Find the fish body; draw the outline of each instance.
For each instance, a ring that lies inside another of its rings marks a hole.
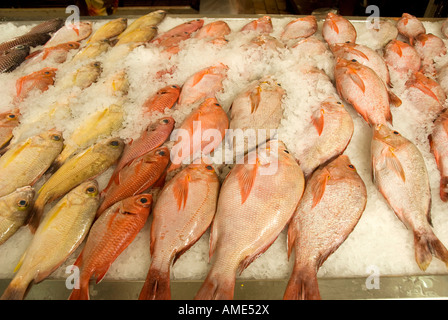
[[[30,47],[25,45],[19,45],[8,50],[6,51],[0,56],[0,73],[12,72],[14,70],[20,65],[24,62],[30,51]]]
[[[447,97],[443,89],[438,82],[426,76],[420,72],[415,72],[405,84],[407,91],[407,96],[415,108],[426,115],[433,116],[439,114],[444,108],[444,103]]]
[[[315,169],[338,156],[344,152],[352,137],[354,129],[353,121],[350,115],[342,104],[334,99],[326,99],[313,113],[308,126],[304,131],[305,136],[300,141],[301,145],[301,149],[296,158],[305,176],[309,178]]]
[[[308,182],[302,198],[289,225],[288,232],[288,257],[295,248],[295,258],[293,270],[284,294],[284,299],[293,300],[317,300],[321,299],[317,279],[317,272],[328,257],[346,240],[357,224],[361,217],[367,202],[367,192],[365,184],[346,155],[341,155],[325,166],[316,171]]]
[[[59,44],[70,42],[80,42],[90,36],[92,32],[92,22],[79,22],[75,24],[70,24],[62,26],[58,31],[54,33],[52,37],[46,42],[44,47],[53,47]]]
[[[280,41],[278,39],[267,34],[260,34],[250,40],[250,42],[244,47],[256,47],[254,48],[260,47],[265,50],[270,50],[277,51],[281,49],[285,48],[285,45]]]
[[[357,36],[356,30],[350,21],[346,19],[340,15],[329,12],[326,17],[322,27],[322,35],[325,40],[329,45],[337,43],[355,43]]]
[[[249,153],[246,157],[244,163],[235,165],[222,183],[218,199],[217,208],[211,229],[210,238],[210,255],[212,263],[207,276],[195,297],[196,300],[228,300],[233,299],[236,273],[240,274],[246,267],[269,248],[290,220],[302,196],[304,187],[304,179],[302,171],[282,142],[271,140],[265,146]]]
[[[121,34],[119,34],[117,38],[120,40],[124,37],[133,32],[134,30],[150,26],[156,26],[160,24],[164,19],[166,16],[166,11],[162,10],[156,10],[140,17],[135,20],[129,25],[127,27]]]
[[[107,137],[122,127],[124,116],[124,111],[122,105],[113,104],[87,117],[66,140],[64,148],[55,161],[54,166],[58,168],[66,161],[77,152],[84,149],[99,139]]]
[[[29,225],[30,230],[33,232],[38,228],[46,204],[50,203],[68,192],[80,184],[97,176],[102,173],[116,162],[120,156],[124,146],[124,142],[118,138],[110,138],[101,140],[68,160],[47,180],[37,193],[37,198],[35,201],[32,214]]]
[[[150,213],[152,202],[152,194],[142,194],[127,198],[117,203],[110,208],[100,217],[95,221],[90,230],[84,248],[74,264],[80,269],[79,288],[74,288],[68,300],[89,300],[89,281],[93,275],[96,279],[97,284],[103,279],[111,265],[116,259],[132,242],[145,224]]]
[[[186,251],[195,244],[209,227],[215,214],[220,185],[218,177],[211,165],[202,164],[191,164],[175,175],[165,186],[159,195],[153,211],[153,218],[151,229],[150,251],[152,259],[145,283],[140,293],[139,300],[171,300],[170,283],[170,273],[171,265]]]
[[[62,134],[54,130],[50,130],[37,135],[33,136],[21,142],[16,143],[10,146],[6,153],[0,159],[0,197],[15,191],[16,189],[27,186],[32,186],[45,172],[50,166],[54,160],[62,150],[63,144]]]
[[[342,58],[348,60],[354,59],[358,62],[370,68],[389,86],[391,86],[391,82],[388,68],[384,59],[375,51],[366,46],[358,44],[352,43],[342,43],[340,44],[334,44],[330,46],[331,49],[336,58]]]
[[[189,163],[195,160],[196,157],[203,154],[207,155],[220,145],[225,135],[226,131],[229,127],[229,120],[227,115],[215,98],[207,99],[185,119],[177,130],[176,141],[171,150],[171,163],[168,169],[168,173],[181,167],[183,162],[189,159]]]
[[[400,34],[408,39],[411,45],[414,45],[415,38],[421,34],[425,34],[426,30],[423,24],[419,19],[412,15],[407,13],[403,13],[401,18],[397,21],[397,27],[399,34]]]
[[[122,168],[113,178],[106,189],[102,193],[102,202],[97,212],[97,216],[102,215],[106,209],[110,207],[114,204],[128,197],[142,193],[158,182],[161,177],[164,173],[167,166],[168,166],[170,154],[168,148],[163,146],[155,149],[133,160],[127,165]]]
[[[431,207],[431,193],[429,180],[424,158],[416,146],[410,141],[395,131],[384,125],[375,127],[371,144],[371,156],[373,177],[374,183],[398,218],[413,232],[414,236],[415,259],[420,269],[424,271],[430,265],[433,254],[447,265],[448,262],[448,251],[435,235],[431,227],[430,211]]]
[[[118,18],[113,20],[112,20],[104,24],[95,31],[90,38],[89,37],[88,43],[90,43],[103,40],[109,40],[115,38],[119,35],[126,29],[127,25],[127,18]]]
[[[283,31],[281,35],[281,40],[285,41],[289,40],[296,39],[306,38],[313,35],[317,30],[318,26],[317,24],[317,20],[315,16],[309,15],[310,16],[302,17],[298,18],[291,21],[285,26]]]
[[[421,59],[418,53],[413,46],[399,40],[395,39],[387,44],[384,49],[384,54],[383,56],[388,68],[391,68],[400,73],[407,75],[409,70],[411,73],[419,71],[421,66]]]
[[[181,88],[177,85],[169,85],[158,90],[155,94],[150,96],[143,104],[142,108],[144,114],[151,115],[158,112],[163,113],[166,108],[171,109],[175,104],[178,100],[180,94]]]
[[[32,47],[43,45],[50,39],[50,35],[46,33],[34,33],[32,34],[25,34],[14,38],[8,41],[1,43],[0,44],[0,54],[3,54],[4,52],[9,50],[17,46],[22,45]]]
[[[326,52],[327,48],[325,43],[314,36],[311,36],[306,38],[298,40],[297,42],[289,46],[290,47],[292,52],[296,52],[301,55],[306,56],[320,55]]]
[[[54,18],[38,24],[29,30],[28,34],[39,33],[54,33],[61,28],[64,24],[64,19],[60,18]]]
[[[183,85],[179,96],[178,103],[181,106],[197,103],[206,99],[215,97],[215,95],[223,89],[223,81],[227,76],[228,66],[221,63],[205,68],[197,72],[188,78]]]
[[[115,44],[116,46],[129,43],[144,42],[148,42],[152,40],[157,34],[158,27],[154,26],[142,26],[142,27],[135,29],[124,36],[119,38],[118,42]]]
[[[275,136],[275,131],[279,126],[283,115],[282,100],[285,94],[284,90],[276,80],[270,76],[267,76],[254,81],[235,98],[232,104],[230,112],[230,129],[234,130],[236,137],[228,136],[233,139],[233,147],[237,157],[243,155],[251,149]],[[242,141],[238,135],[241,132],[244,136]],[[260,134],[259,130],[263,130],[264,135]]]
[[[436,74],[436,70],[435,66],[434,59],[446,55],[447,51],[444,41],[440,38],[430,33],[426,34],[421,34],[415,37],[414,47],[417,52],[421,58],[422,62],[422,66],[423,72],[433,76]]]
[[[15,109],[10,111],[3,113],[0,114],[0,150],[4,147],[9,143],[13,136],[13,130],[18,126],[20,122],[19,121],[20,113],[18,109]]]
[[[448,111],[444,111],[444,112],[440,114],[434,122],[434,127],[429,138],[431,150],[434,155],[440,175],[440,197],[442,201],[447,202],[448,200]]]
[[[28,61],[39,62],[48,59],[57,63],[62,63],[66,61],[69,51],[78,49],[80,46],[80,42],[68,42],[62,43],[57,45],[53,47],[47,47],[40,51],[36,51],[31,55],[27,57]]]
[[[24,299],[27,291],[32,283],[37,283],[43,281],[63,263],[83,241],[87,234],[92,224],[99,201],[98,190],[98,185],[96,181],[89,181],[78,186],[63,197],[45,216],[41,224],[33,237],[31,242],[16,268],[17,272],[1,297],[2,300],[19,300]]]
[[[96,59],[99,55],[107,51],[111,48],[111,44],[109,40],[100,40],[102,41],[97,41],[86,45],[75,55],[71,61],[72,62],[92,59]]]
[[[56,84],[61,90],[70,88],[77,87],[81,89],[85,89],[97,81],[100,76],[102,72],[102,63],[98,61],[93,61],[80,67],[73,72],[66,75],[60,79],[58,81]]]
[[[245,32],[256,31],[254,32],[268,34],[272,32],[273,32],[273,26],[272,21],[270,16],[263,16],[256,20],[254,20],[244,25],[240,31]]]
[[[359,114],[363,117],[365,121],[371,125],[388,123],[392,123],[392,115],[390,109],[390,104],[401,105],[401,100],[390,92],[387,88],[386,85],[372,69],[359,63],[355,60],[338,59],[336,64],[334,73],[338,94],[346,101],[352,105]]]
[[[17,95],[16,98],[18,101],[22,101],[27,98],[30,93],[36,90],[42,92],[46,91],[50,86],[54,84],[57,70],[56,68],[51,68],[47,67],[40,70],[27,75],[20,78],[16,81],[16,91]]]
[[[202,19],[197,19],[195,20],[188,21],[186,22],[178,25],[174,27],[167,31],[160,34],[152,41],[154,44],[158,45],[166,40],[174,37],[174,38],[178,37],[182,35],[187,35],[189,39],[191,35],[191,34],[199,30],[204,24],[204,20]]]
[[[34,196],[34,189],[28,185],[24,187],[20,188],[13,192],[0,198],[0,245],[6,242],[20,227],[24,225],[28,217],[32,204]]]
[[[195,33],[194,38],[199,39],[205,39],[209,41],[213,41],[217,39],[225,39],[224,37],[232,32],[229,26],[225,21],[219,20],[218,21],[214,21],[209,23],[205,25],[201,28]]]

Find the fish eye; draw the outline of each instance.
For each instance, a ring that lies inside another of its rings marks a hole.
[[[344,43],[351,43],[351,41],[347,41]]]
[[[165,151],[158,151],[157,154],[163,156],[165,155]]]
[[[56,141],[59,141],[61,138],[61,136],[59,135],[52,135],[52,139]]]
[[[161,122],[165,124],[169,123],[169,120],[167,119],[163,119]]]
[[[13,119],[17,117],[13,114],[9,114],[7,117],[10,119]]]
[[[95,62],[97,63],[94,63],[95,68],[96,67],[100,67],[101,64],[99,62]]]
[[[173,85],[170,87],[175,88],[177,89],[179,87],[177,85]]]
[[[210,165],[209,165],[205,167],[207,168],[205,169],[209,170],[213,170],[213,167]]]
[[[94,187],[89,187],[86,189],[86,193],[89,194],[93,194],[97,192],[97,189]]]
[[[285,153],[289,154],[290,152],[288,150],[284,150]]]
[[[351,164],[347,166],[350,167],[348,168],[355,169],[355,167]]]
[[[19,206],[17,207],[24,208],[28,207],[29,204],[28,201],[21,199],[23,200],[19,200],[17,204]]]
[[[142,198],[141,197],[140,202],[144,204],[148,202],[148,199],[146,198]]]
[[[47,72],[45,72],[43,73],[47,75],[51,73],[49,71],[45,71]]]
[[[400,133],[397,131],[393,131],[394,134],[397,135]]]
[[[341,105],[342,103],[341,102],[337,102],[337,104]]]
[[[218,103],[213,104],[216,106],[220,106],[220,104]]]
[[[114,147],[120,146],[119,145],[119,141],[115,140],[114,140],[110,142],[110,145]]]
[[[355,59],[350,60],[353,62],[357,62],[357,60]]]

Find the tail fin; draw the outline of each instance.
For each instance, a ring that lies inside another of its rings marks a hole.
[[[78,289],[74,288],[71,293],[68,299],[69,300],[90,300],[89,291],[89,279],[87,279],[87,281],[81,279],[80,281],[80,285]]]
[[[321,300],[321,298],[318,286],[317,276],[316,272],[311,269],[298,268],[294,268],[285,291],[283,298],[285,300]]]
[[[234,294],[235,280],[235,276],[231,277],[215,274],[209,273],[198,292],[194,298],[196,300],[233,300]]]
[[[3,294],[0,298],[0,300],[23,300],[28,292],[32,285],[32,281],[31,283],[25,282],[20,278],[16,278],[11,281],[11,282],[6,289]]]
[[[42,205],[36,200],[32,209],[29,215],[29,218],[27,224],[30,230],[33,234],[35,233],[40,223],[41,218],[43,214],[45,204]]]
[[[141,291],[139,296],[139,300],[171,300],[170,277],[170,270],[162,272],[162,271],[150,268],[146,279],[143,287]]]
[[[415,258],[417,262],[420,269],[425,271],[431,262],[433,254],[437,258],[441,260],[448,266],[448,251],[441,241],[440,241],[431,230],[422,234],[414,233]]]

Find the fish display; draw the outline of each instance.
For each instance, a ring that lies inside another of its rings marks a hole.
[[[291,300],[321,300],[317,279],[317,273],[319,269],[332,253],[336,251],[354,229],[361,217],[365,209],[367,201],[367,192],[365,184],[346,155],[341,155],[322,168],[318,169],[309,180],[301,200],[288,227],[288,256],[295,250],[294,267],[284,294],[284,299]]]

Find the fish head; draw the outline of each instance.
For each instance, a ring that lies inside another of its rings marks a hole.
[[[13,110],[0,114],[0,126],[11,126],[19,122],[19,119],[20,113],[18,109],[14,109],[16,110]]]
[[[409,45],[399,40],[395,39],[393,39],[386,45],[385,50],[387,51],[391,51],[395,53],[400,57],[403,55],[403,52]]]
[[[160,125],[167,128],[172,130],[173,127],[174,129],[175,122],[174,117],[173,119],[170,115],[169,117],[164,117],[162,118],[158,121],[159,125]]]
[[[24,54],[28,55],[30,51],[30,46],[26,45],[18,45],[14,47],[9,51],[20,51],[24,52]]]
[[[358,176],[356,168],[352,163],[350,159],[347,155],[340,155],[326,166],[325,166],[324,170],[327,170],[329,176],[332,181],[347,179],[351,179]]]
[[[63,144],[63,136],[61,131],[53,129],[50,130],[45,132],[41,134],[40,135],[41,138],[47,141],[50,141],[56,144],[61,145]]]
[[[382,124],[378,125],[376,125],[373,130],[374,130],[373,135],[373,139],[380,142],[386,147],[397,149],[401,147],[403,145],[407,143],[407,139],[406,139],[396,130],[391,129],[389,126]]]
[[[65,49],[68,50],[77,49],[79,48],[81,44],[80,43],[75,41],[70,41],[72,42],[68,42],[64,44],[62,44]]]
[[[9,195],[8,198],[9,205],[14,208],[14,211],[19,211],[20,212],[29,210],[32,206],[35,193],[35,189],[30,186],[27,186],[16,189],[16,191]]]
[[[99,200],[99,186],[97,181],[95,180],[90,180],[80,184],[80,185],[73,190],[73,193],[81,196],[82,199],[91,198]]]
[[[106,146],[106,149],[102,148],[100,149],[112,155],[119,154],[121,154],[124,148],[125,144],[124,140],[120,138],[116,137],[112,137],[104,140],[99,143]]]
[[[165,96],[172,98],[173,100],[177,100],[180,94],[181,87],[177,85],[169,85],[167,86],[162,88],[157,91],[156,96],[156,97]]]
[[[151,163],[160,162],[160,161],[168,163],[168,162],[170,158],[170,153],[169,149],[165,146],[161,146],[145,154],[144,158],[144,162],[147,163]]]
[[[185,170],[191,178],[191,180],[217,181],[218,176],[214,167],[211,160],[206,156],[204,156],[199,158],[185,168]]]
[[[121,204],[121,212],[128,214],[130,213],[139,215],[140,214],[148,214],[153,202],[153,198],[152,194],[144,193],[145,194],[141,194],[133,196],[132,196],[123,200]]]

